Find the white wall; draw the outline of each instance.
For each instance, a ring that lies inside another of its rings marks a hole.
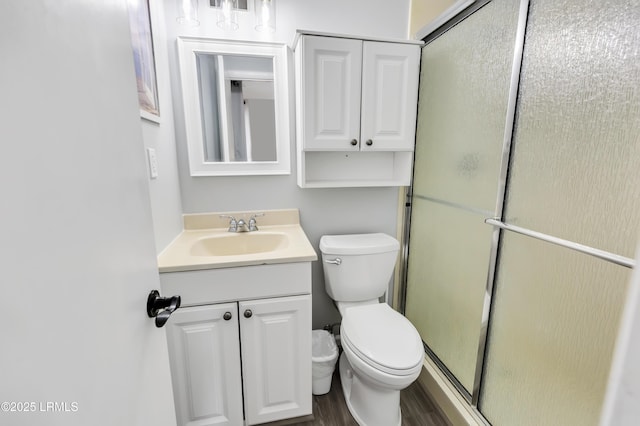
[[[162,251],[182,230],[182,209],[177,164],[175,136],[171,88],[170,81],[168,51],[173,45],[167,42],[164,20],[164,6],[162,2],[150,1],[150,11],[152,23],[157,77],[160,114],[160,123],[155,123],[141,118],[144,146],[155,149],[158,163],[158,178],[150,180],[149,186],[151,201],[154,233],[156,242],[156,253]]]
[[[409,32],[410,38],[414,38],[415,35],[421,28],[430,23],[450,7],[456,3],[456,0],[411,0],[410,13],[410,25]]]
[[[312,0],[275,0],[277,28],[275,34],[261,33],[254,30],[255,23],[254,14],[245,12],[239,14],[240,29],[233,31],[223,31],[216,26],[216,9],[209,8],[209,0],[198,0],[200,26],[191,28],[184,26],[177,26],[175,20],[177,9],[177,0],[164,0],[166,19],[170,34],[175,31],[180,35],[187,35],[226,39],[281,42],[290,44],[293,40],[296,29],[301,29],[397,39],[406,39],[408,33],[409,11],[410,0],[397,0],[392,2],[380,0],[326,0],[322,1]],[[252,9],[254,0],[248,0]]]
[[[301,29],[395,39],[405,39],[408,31],[409,0],[389,2],[380,0],[323,1],[299,0],[276,0],[277,31],[273,34],[264,34],[254,31],[254,16],[246,13],[240,16],[240,29],[234,32],[225,32],[216,27],[216,11],[208,7],[208,0],[200,0],[199,16],[201,23],[197,28],[176,25],[176,10],[176,0],[164,0],[169,51],[176,131],[178,159],[183,211],[189,213],[218,211],[293,208],[300,208],[302,225],[317,251],[320,237],[324,234],[338,233],[385,232],[395,236],[398,188],[301,189],[296,186],[294,139],[291,152],[293,174],[286,176],[228,177],[200,177],[192,178],[189,174],[175,41],[177,35],[201,36],[210,38],[281,42],[292,45],[296,29]],[[318,328],[325,324],[339,321],[339,317],[325,291],[321,266],[317,261],[313,268],[313,327]]]

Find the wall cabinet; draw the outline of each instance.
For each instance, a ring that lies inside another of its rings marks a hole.
[[[301,34],[296,44],[298,184],[302,187],[355,186],[389,186],[408,185],[410,181],[415,135],[420,49],[419,44],[355,39],[323,35]]]
[[[180,426],[230,425],[235,426],[257,424],[312,414],[311,371],[311,327],[310,262],[296,264],[266,265],[160,274],[163,292],[177,294],[176,287],[182,286],[185,291],[183,306],[174,313],[166,325],[177,418]],[[216,288],[216,279],[233,276],[234,272],[239,275],[234,276],[229,286],[239,290],[235,295],[222,289],[223,299],[237,296],[238,300],[216,303],[209,292],[198,292],[199,288]],[[244,297],[247,293],[242,287],[259,287],[256,298]],[[273,276],[279,276],[279,281],[271,281]],[[298,285],[295,289],[290,286],[292,282]]]

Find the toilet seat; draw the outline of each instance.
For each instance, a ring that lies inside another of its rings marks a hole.
[[[343,317],[341,329],[341,341],[355,355],[369,365],[385,373],[398,376],[407,376],[415,374],[416,369],[422,366],[424,355],[423,344],[418,332],[408,319],[384,303],[379,304],[353,307],[349,308]]]

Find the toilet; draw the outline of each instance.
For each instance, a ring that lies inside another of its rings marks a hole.
[[[399,242],[391,236],[381,233],[370,234],[328,235],[321,237],[320,246],[327,293],[334,301],[342,317],[340,334],[343,351],[339,363],[340,377],[348,409],[359,425],[368,426],[401,426],[400,391],[415,381],[419,375],[423,364],[424,351],[421,337],[411,322],[384,302],[380,303],[379,298],[385,294],[394,269],[399,250]]]

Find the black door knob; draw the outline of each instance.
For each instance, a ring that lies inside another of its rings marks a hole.
[[[246,318],[248,318],[252,317],[252,311],[249,309],[248,309],[244,311],[244,317]]]
[[[164,297],[160,297],[158,290],[152,290],[148,296],[146,308],[147,313],[150,318],[155,318],[155,323],[158,328],[164,326],[172,313],[181,306],[181,296]]]
[[[225,312],[223,316],[223,319],[227,321],[231,319],[232,318],[232,314],[229,312]]]

